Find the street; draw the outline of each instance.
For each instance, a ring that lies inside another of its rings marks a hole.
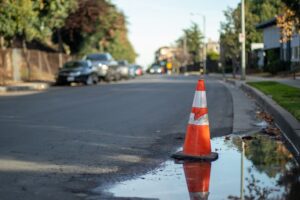
[[[199,76],[147,76],[138,79],[110,84],[100,84],[90,87],[79,86],[71,87],[54,87],[45,92],[30,95],[18,96],[6,96],[0,97],[0,176],[1,183],[0,192],[1,199],[72,199],[81,198],[88,194],[89,190],[97,186],[132,177],[147,171],[168,158],[182,144],[194,94],[196,83]],[[222,83],[215,79],[207,78],[206,85],[209,114],[211,137],[223,136],[233,132],[233,105],[232,94]]]

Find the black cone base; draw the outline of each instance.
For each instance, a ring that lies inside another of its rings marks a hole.
[[[211,162],[217,160],[218,158],[218,153],[212,152],[210,153],[212,154],[204,155],[191,155],[185,154],[181,151],[179,152],[178,152],[172,155],[171,157],[178,160],[196,161],[207,161]]]

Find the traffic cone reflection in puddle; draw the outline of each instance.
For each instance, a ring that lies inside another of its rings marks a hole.
[[[208,199],[209,191],[210,177],[211,167],[211,163],[209,162],[185,162],[183,165],[185,175],[188,189],[190,197],[191,200],[206,200]]]
[[[183,150],[182,152],[178,152],[172,155],[173,158],[181,160],[192,160],[213,161],[218,158],[218,154],[211,151],[210,134],[209,125],[207,104],[206,95],[205,85],[204,80],[199,80],[197,84],[196,91],[194,97],[192,108],[190,115],[184,143]]]

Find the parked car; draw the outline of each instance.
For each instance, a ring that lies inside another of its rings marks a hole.
[[[118,61],[118,69],[117,69],[120,74],[121,78],[126,79],[130,78],[129,71],[129,65],[127,60],[120,60],[122,61]]]
[[[89,54],[84,57],[84,60],[88,60],[91,61],[93,66],[97,68],[97,72],[99,79],[102,79],[108,82],[115,80],[116,81],[120,79],[121,77],[120,72],[116,69],[118,69],[118,64],[111,55],[112,54],[106,53],[97,53],[95,54]]]
[[[135,74],[136,71],[136,69],[135,65],[129,65],[128,69],[129,67],[129,78],[135,78],[136,76],[136,72]]]
[[[134,70],[135,77],[136,76],[140,76],[144,74],[144,72],[141,66],[134,64],[133,63],[132,67]]]
[[[163,69],[161,66],[157,65],[152,65],[149,70],[149,73],[152,74],[162,74],[164,70]]]
[[[69,61],[71,62],[66,62],[61,69],[59,69],[56,80],[56,84],[59,85],[69,84],[73,82],[79,83],[83,83],[87,85],[97,84],[98,80],[97,69],[93,66],[91,62],[87,61]]]

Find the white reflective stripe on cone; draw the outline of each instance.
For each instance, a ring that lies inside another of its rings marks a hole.
[[[197,126],[205,125],[209,125],[208,114],[206,114],[202,116],[197,119],[195,119],[195,114],[193,113],[191,113],[189,118],[189,122],[187,122],[191,125],[199,125]]]
[[[192,107],[199,108],[207,108],[206,92],[204,91],[196,91],[195,94]]]

